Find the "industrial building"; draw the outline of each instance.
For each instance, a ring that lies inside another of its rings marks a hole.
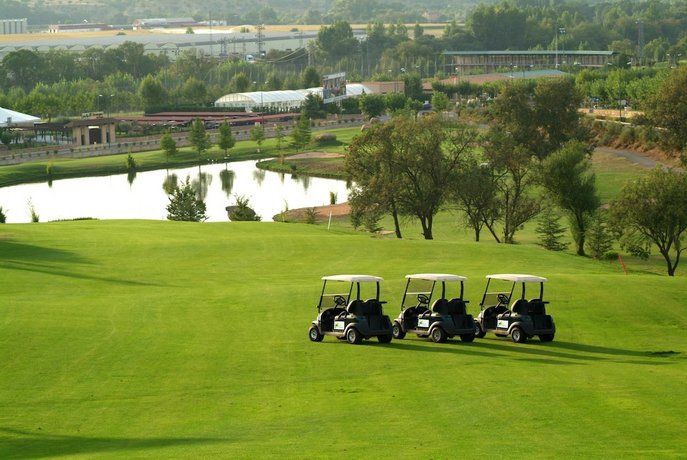
[[[23,18],[21,19],[0,19],[0,35],[23,34],[28,33],[28,27],[27,18]]]

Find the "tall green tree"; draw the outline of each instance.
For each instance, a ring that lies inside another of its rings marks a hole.
[[[292,144],[296,149],[300,149],[304,147],[310,143],[312,135],[310,125],[310,121],[305,113],[301,113],[296,125],[293,130],[291,135],[292,139]]]
[[[190,143],[196,150],[200,158],[204,152],[208,150],[212,145],[209,133],[207,133],[202,119],[197,118],[191,123],[191,128],[188,135],[188,139]]]
[[[231,127],[227,121],[225,121],[219,126],[217,142],[218,147],[224,151],[225,157],[228,155],[228,150],[235,146],[236,141],[232,133]]]
[[[649,175],[626,184],[621,193],[620,197],[612,202],[610,210],[611,225],[624,236],[637,235],[646,240],[650,241],[657,246],[666,263],[668,275],[673,277],[679,263],[687,228],[687,175],[682,173],[657,167]]]
[[[174,140],[169,132],[165,132],[162,136],[160,142],[160,147],[165,154],[166,160],[169,164],[169,158],[177,153],[177,145],[175,140]]]
[[[664,81],[649,101],[647,109],[647,115],[654,125],[662,128],[662,137],[667,147],[681,152],[683,165],[687,163],[687,67],[683,66],[672,71],[669,78]]]
[[[588,146],[578,141],[571,141],[543,161],[541,172],[541,183],[555,202],[568,216],[572,233],[577,249],[577,255],[585,256],[585,239],[588,225],[591,218],[601,204],[597,193],[594,174],[591,169],[592,165],[588,157],[589,150]]]
[[[349,23],[344,21],[338,21],[330,26],[322,25],[318,33],[316,44],[318,48],[326,57],[331,64],[335,63],[347,56],[357,55],[359,44],[353,33],[353,31]]]
[[[141,82],[139,86],[139,94],[145,107],[149,107],[162,104],[166,101],[167,94],[161,82],[151,75],[147,75]]]
[[[257,143],[257,152],[260,152],[262,142],[265,140],[265,132],[264,128],[262,124],[258,124],[251,128],[250,133],[250,139]]]
[[[396,238],[403,238],[400,226],[400,215],[396,197],[400,189],[401,183],[401,173],[397,168],[398,164],[394,157],[396,152],[390,138],[394,128],[391,123],[373,125],[354,138],[349,147],[348,153],[345,157],[345,169],[349,177],[356,185],[349,199],[352,209],[351,215],[354,222],[360,224],[364,223],[368,229],[376,228],[380,217],[385,213],[390,214],[393,219]]]

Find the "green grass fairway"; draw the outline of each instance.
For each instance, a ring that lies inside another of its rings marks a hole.
[[[540,458],[684,458],[687,451],[686,395],[687,267],[680,266],[675,279],[646,270],[624,275],[616,263],[599,262],[565,253],[550,253],[530,243],[506,246],[487,241],[474,243],[467,234],[436,240],[375,238],[337,226],[267,223],[187,223],[144,221],[80,221],[0,226],[0,458],[335,458],[358,459]],[[466,289],[470,312],[476,315],[486,273],[529,272],[550,278],[546,292],[558,330],[555,342],[518,344],[491,335],[468,344],[453,340],[441,345],[411,336],[384,346],[375,340],[356,346],[327,337],[320,344],[308,341],[307,330],[315,315],[322,274],[364,273],[382,276],[386,314],[397,315],[406,273],[414,272],[451,272],[469,276]]]

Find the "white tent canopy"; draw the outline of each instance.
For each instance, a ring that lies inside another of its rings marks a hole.
[[[32,124],[40,121],[40,118],[33,116],[14,111],[0,107],[0,127],[6,127],[10,125]]]

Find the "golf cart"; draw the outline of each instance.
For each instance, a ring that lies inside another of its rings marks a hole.
[[[383,314],[382,304],[387,302],[379,300],[380,289],[379,284],[383,279],[379,277],[366,275],[334,275],[322,277],[323,286],[318,307],[318,314],[317,319],[313,321],[309,331],[309,337],[311,341],[318,342],[322,341],[325,335],[334,336],[338,339],[345,339],[352,344],[358,344],[364,339],[375,337],[382,343],[389,343],[392,339],[392,327],[389,317]],[[368,297],[367,301],[363,299],[362,292]]]
[[[554,339],[555,331],[555,325],[552,317],[546,314],[545,306],[548,302],[543,300],[544,283],[548,279],[536,276],[523,274],[495,274],[486,276],[487,283],[480,306],[481,310],[475,322],[475,335],[481,339],[487,332],[491,332],[500,337],[510,336],[515,343],[524,343],[529,338],[537,335],[542,342],[549,342]],[[533,297],[527,300],[526,291],[529,287],[529,293],[534,292]]]
[[[398,339],[403,339],[407,333],[416,334],[420,337],[430,337],[434,342],[443,343],[449,338],[459,335],[463,342],[473,342],[475,335],[475,328],[473,318],[466,310],[467,301],[463,300],[464,282],[466,278],[462,276],[449,274],[411,274],[406,276],[407,282],[401,306],[401,313],[393,322],[393,338]],[[447,293],[447,286],[451,292],[454,297],[449,300]]]

